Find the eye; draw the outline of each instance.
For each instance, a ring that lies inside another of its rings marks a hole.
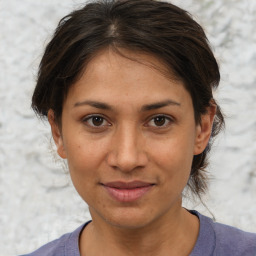
[[[84,123],[89,126],[92,127],[100,128],[101,127],[110,126],[110,123],[103,117],[99,115],[90,115],[92,116],[85,117],[83,120]]]
[[[164,128],[168,126],[169,126],[172,121],[172,119],[171,118],[164,115],[159,115],[154,117],[148,122],[147,126],[155,127]]]

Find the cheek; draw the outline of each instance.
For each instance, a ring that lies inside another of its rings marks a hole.
[[[102,163],[102,153],[98,147],[92,144],[88,143],[81,143],[71,143],[67,145],[68,150],[67,154],[67,158],[70,176],[73,184],[79,194],[83,200],[89,204],[92,201],[98,200],[95,196],[95,189],[100,181],[100,175],[99,170]]]
[[[184,177],[186,178],[190,173],[191,168],[192,164],[193,156],[192,154],[186,154],[186,152],[177,152],[178,150],[174,148],[172,149],[171,149],[166,152],[160,152],[163,154],[156,159],[157,165],[161,166],[161,168],[166,174],[167,175],[173,177]]]
[[[172,150],[171,150],[166,154],[162,156],[160,160],[162,161],[162,174],[159,178],[160,182],[163,186],[162,185],[163,191],[163,193],[167,195],[165,196],[170,199],[173,198],[179,198],[181,195],[188,182],[191,170],[192,161],[192,157],[191,156],[185,157],[181,154],[177,154],[176,150],[174,149]]]
[[[186,133],[175,135],[177,134],[175,134],[160,141],[158,141],[150,142],[149,145],[153,143],[154,147],[151,146],[149,149],[154,157],[154,159],[160,163],[164,163],[172,165],[182,166],[186,165],[191,166],[194,153],[194,148],[195,140],[193,136],[188,133],[190,132]]]
[[[92,143],[88,140],[79,139],[81,140],[73,140],[65,145],[67,150],[67,158],[70,174],[73,181],[78,180],[81,182],[85,182],[92,179],[92,178],[97,179],[97,171],[104,160],[104,148],[96,143]],[[84,144],[83,141],[87,141]]]
[[[162,180],[162,182],[171,182],[173,186],[185,186],[189,177],[191,169],[193,157],[193,153],[194,147],[193,140],[190,138],[186,138],[186,136],[181,136],[183,137],[172,139],[166,139],[164,143],[159,143],[155,144],[155,145],[151,151],[151,157],[155,163],[159,168],[163,172],[161,177],[164,177],[165,180]]]

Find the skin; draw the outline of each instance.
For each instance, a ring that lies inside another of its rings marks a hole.
[[[133,61],[123,57],[109,50],[105,50],[97,55],[87,66],[85,71],[81,77],[70,89],[63,106],[62,121],[62,127],[58,126],[55,121],[53,111],[49,111],[48,118],[51,125],[53,137],[57,147],[58,154],[63,158],[67,159],[71,177],[75,187],[82,198],[88,205],[93,221],[83,231],[80,238],[80,247],[81,255],[171,255],[189,255],[195,245],[199,230],[199,220],[182,207],[181,193],[188,182],[193,156],[201,153],[207,145],[211,133],[212,123],[216,110],[214,106],[209,107],[207,114],[203,115],[200,124],[195,124],[193,107],[191,97],[180,80],[167,77],[151,66],[166,70],[165,66],[152,56],[125,51],[125,55],[139,61]],[[141,181],[151,184],[149,190],[138,199],[130,202],[118,201],[109,194],[104,184],[115,181]]]

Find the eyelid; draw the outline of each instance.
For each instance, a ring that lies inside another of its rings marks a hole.
[[[162,129],[167,127],[171,125],[171,123],[175,122],[174,121],[174,118],[169,115],[163,114],[157,114],[155,115],[154,115],[149,118],[148,119],[146,122],[145,126],[151,127],[159,129],[163,128]],[[163,117],[167,120],[168,120],[169,123],[167,125],[159,126],[150,126],[149,123],[151,121],[155,118],[157,118],[158,117]]]
[[[104,115],[100,114],[89,114],[82,118],[82,122],[85,123],[88,127],[93,128],[99,129],[105,127],[111,126],[111,124]],[[92,119],[93,117],[97,117],[104,118],[102,119],[109,124],[105,125],[96,126],[88,124],[88,120]]]

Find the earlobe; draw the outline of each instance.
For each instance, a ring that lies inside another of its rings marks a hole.
[[[51,127],[52,136],[54,140],[55,144],[57,148],[57,152],[60,157],[64,159],[66,158],[66,154],[65,150],[62,135],[59,126],[56,121],[54,113],[52,109],[51,108],[48,112],[48,120]]]
[[[197,155],[202,153],[206,147],[209,141],[211,135],[213,123],[216,112],[216,104],[212,104],[207,110],[207,113],[203,115],[201,115],[201,120],[196,129],[196,137],[194,151],[194,155]]]

